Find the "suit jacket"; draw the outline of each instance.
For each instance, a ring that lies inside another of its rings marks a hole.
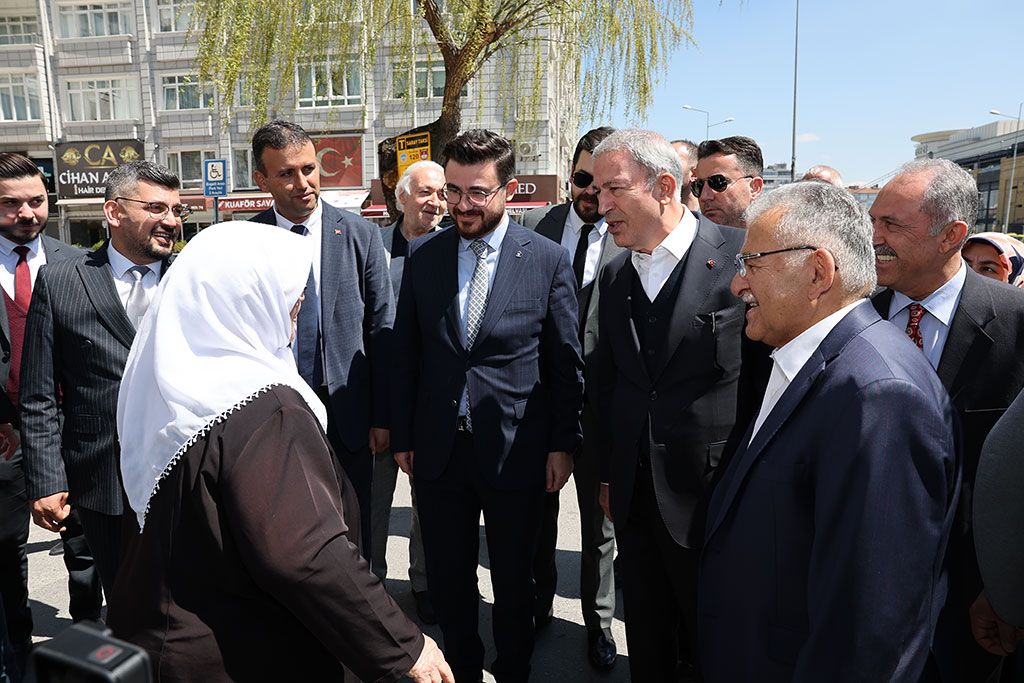
[[[415,450],[414,475],[431,481],[441,476],[452,452],[461,397],[468,383],[474,432],[473,444],[488,484],[507,490],[543,489],[547,453],[554,451],[573,452],[579,442],[583,386],[574,277],[565,250],[510,220],[502,245],[484,317],[472,349],[464,346],[458,299],[457,257],[461,238],[453,227],[413,241],[406,262],[396,321],[391,444],[395,452]]]
[[[600,280],[600,320],[599,363],[602,369],[598,415],[605,432],[601,440],[604,469],[602,480],[609,483],[613,518],[624,521],[629,515],[641,441],[649,440],[652,476],[662,518],[676,543],[688,548],[700,548],[703,532],[706,497],[737,419],[738,389],[744,344],[745,305],[728,290],[734,273],[733,258],[740,250],[746,231],[719,225],[702,216],[683,268],[680,293],[674,305],[669,333],[661,355],[653,360],[654,373],[648,372],[631,313],[632,284],[636,276],[628,251],[609,262]]]
[[[702,668],[707,682],[919,681],[946,592],[943,559],[956,505],[960,477],[953,406],[926,359],[900,331],[884,323],[866,301],[848,313],[819,346],[786,389],[751,442],[750,429],[712,496],[701,563],[699,616]]]
[[[29,501],[67,490],[72,503],[100,513],[115,515],[122,513],[122,494],[118,476],[116,412],[120,380],[135,333],[117,294],[105,244],[99,250],[43,267],[37,277],[26,324],[19,393],[26,486]],[[58,415],[63,414],[62,428]]]
[[[951,397],[963,430],[963,488],[960,508],[950,545],[950,591],[947,612],[943,614],[936,637],[935,652],[946,681],[970,680],[992,670],[998,661],[975,644],[969,630],[968,610],[982,588],[974,547],[971,514],[975,476],[983,442],[991,429],[1024,386],[1024,365],[1017,348],[1020,339],[1024,339],[1024,291],[980,275],[968,268],[959,303],[953,317],[937,370],[938,375]],[[874,297],[873,302],[882,317],[887,317],[893,293],[886,289]]]
[[[388,365],[390,361],[390,333],[394,318],[394,306],[386,256],[378,226],[349,212],[338,209],[321,200],[322,209],[321,265],[320,274],[321,332],[324,374],[330,398],[328,408],[346,448],[353,453],[367,446],[370,427],[388,428]],[[252,218],[254,222],[276,225],[276,215],[272,207]]]

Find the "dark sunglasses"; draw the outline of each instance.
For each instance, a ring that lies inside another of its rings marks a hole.
[[[571,177],[572,184],[581,189],[586,189],[592,185],[595,177],[590,173],[582,170],[574,172]]]
[[[697,178],[691,184],[691,192],[695,197],[699,198],[706,183],[714,192],[719,193],[724,191],[733,183],[741,178],[732,180],[721,174],[716,174],[704,179]],[[741,177],[744,178],[753,178],[754,176],[750,175],[746,175]]]

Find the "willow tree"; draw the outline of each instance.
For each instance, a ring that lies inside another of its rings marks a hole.
[[[434,156],[459,132],[462,121],[460,94],[491,58],[527,59],[539,67],[545,46],[557,55],[556,67],[561,82],[578,83],[583,118],[590,120],[616,109],[631,117],[643,114],[650,104],[654,85],[665,71],[669,57],[681,43],[692,42],[692,0],[195,0],[190,30],[197,37],[200,77],[218,89],[222,115],[228,116],[239,93],[252,105],[256,125],[283,103],[293,102],[295,65],[303,60],[331,53],[358,54],[366,64],[375,64],[378,51],[385,47],[409,65],[409,92],[414,96],[414,63],[420,54],[439,55],[444,65],[444,87],[439,118],[406,132],[430,131]],[[393,137],[381,143],[379,150],[380,173],[387,187],[394,187],[395,145]],[[538,100],[544,69],[531,68],[527,86]]]

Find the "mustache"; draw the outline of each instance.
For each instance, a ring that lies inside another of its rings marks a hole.
[[[876,256],[889,256],[896,257],[898,256],[896,252],[886,245],[879,245],[874,247],[874,252]]]
[[[748,305],[757,305],[758,303],[756,298],[750,291],[744,291],[740,296],[743,302]]]

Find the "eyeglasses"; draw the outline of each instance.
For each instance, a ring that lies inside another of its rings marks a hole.
[[[471,205],[478,206],[485,206],[493,195],[507,186],[508,182],[491,191],[487,192],[477,189],[472,189],[464,192],[460,189],[451,185],[447,185],[444,189],[444,196],[447,203],[456,206],[460,204],[463,196],[465,195]]]
[[[732,184],[740,179],[754,178],[754,175],[746,175],[736,179],[732,180],[721,174],[716,174],[704,179],[696,178],[691,184],[691,192],[693,196],[699,198],[706,183],[714,192],[719,193],[724,191]]]
[[[153,202],[123,197],[116,197],[114,201],[128,201],[145,205],[146,209],[153,218],[163,219],[170,211],[176,217],[184,221],[192,214],[192,209],[185,205],[180,204],[173,206],[169,206],[161,202]]]
[[[580,189],[585,189],[593,185],[594,177],[591,173],[581,170],[572,174],[571,179],[573,185]]]
[[[811,250],[816,251],[818,247],[807,245],[798,246],[757,253],[740,253],[735,256],[734,261],[737,272],[741,278],[745,278],[747,275],[746,261],[752,259],[774,254],[802,250]]]

